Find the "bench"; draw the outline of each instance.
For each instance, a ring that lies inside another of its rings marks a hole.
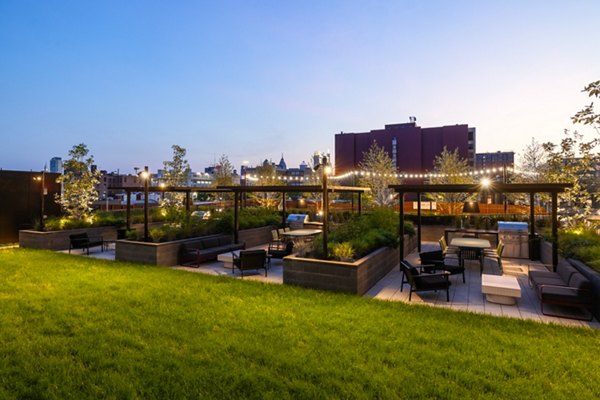
[[[196,240],[190,241],[183,244],[180,249],[180,264],[196,264],[199,268],[201,263],[209,261],[216,260],[218,255],[224,253],[246,248],[244,243],[240,244],[233,243],[232,237],[228,235],[218,235],[216,236],[210,236],[199,238]]]
[[[83,232],[85,233],[73,234],[69,235],[70,244],[69,245],[69,253],[71,253],[71,249],[85,249],[88,256],[90,247],[100,246],[103,251],[104,249],[104,241],[102,237],[98,237],[90,238],[87,233]]]
[[[528,271],[530,285],[534,288],[541,303],[541,310],[544,315],[559,316],[563,316],[544,312],[544,304],[550,304],[568,307],[580,308],[584,308],[588,310],[592,307],[593,297],[591,282],[586,278],[577,270],[567,262],[560,262],[557,267],[557,272],[543,271]],[[591,312],[589,321],[593,318]]]

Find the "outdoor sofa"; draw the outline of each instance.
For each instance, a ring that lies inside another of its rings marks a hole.
[[[591,282],[576,269],[566,261],[562,261],[557,266],[557,272],[545,271],[528,271],[530,285],[534,288],[541,303],[541,310],[544,315],[556,315],[544,311],[544,304],[550,304],[569,307],[591,309],[593,302],[593,295]],[[593,317],[590,312],[590,321]]]
[[[198,238],[197,240],[190,241],[183,244],[180,249],[180,264],[188,264],[195,263],[199,268],[201,263],[209,261],[216,260],[218,255],[224,253],[245,248],[245,243],[239,244],[233,243],[233,238],[229,235],[217,235]]]

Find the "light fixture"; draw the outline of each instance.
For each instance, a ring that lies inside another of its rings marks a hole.
[[[491,184],[491,180],[489,178],[485,177],[483,178],[482,178],[480,183],[483,188],[488,188]]]
[[[463,205],[463,213],[478,213],[480,212],[479,203],[475,201],[465,201]]]

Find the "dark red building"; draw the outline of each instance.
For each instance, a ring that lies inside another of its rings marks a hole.
[[[475,129],[465,124],[427,128],[421,128],[413,122],[408,123],[385,125],[385,128],[362,133],[341,133],[335,135],[335,173],[339,174],[358,169],[358,166],[363,159],[363,154],[368,151],[373,142],[384,148],[394,162],[398,172],[413,173],[432,171],[435,157],[439,155],[445,146],[450,152],[457,148],[461,157],[468,160],[471,166],[474,166],[475,150]]]

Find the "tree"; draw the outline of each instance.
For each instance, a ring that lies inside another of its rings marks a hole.
[[[473,179],[469,172],[469,165],[467,160],[461,158],[457,149],[451,152],[445,146],[441,154],[435,158],[433,176],[430,183],[437,184],[462,184],[473,183]],[[452,206],[450,211],[454,214],[458,214],[462,212],[462,203],[466,201],[474,195],[463,193],[430,193],[426,196],[435,200],[449,203]]]
[[[514,176],[513,183],[535,183],[548,182],[547,173],[547,156],[543,145],[532,138],[531,143],[527,145],[519,159],[518,167],[518,171]],[[504,194],[509,199],[514,202],[528,203],[530,200],[528,194],[518,193]],[[548,199],[548,195],[537,193],[535,195],[537,204],[542,197],[546,202]]]
[[[370,192],[365,194],[366,200],[377,206],[389,206],[393,204],[396,195],[393,190],[387,187],[398,182],[396,175],[396,169],[392,160],[382,146],[380,148],[375,141],[371,146],[368,151],[364,153],[363,161],[359,164],[359,168],[363,170],[363,174],[359,180],[360,185],[370,188]]]
[[[261,165],[255,168],[258,178],[257,185],[264,186],[278,186],[283,185],[282,180],[278,179],[276,166],[265,159]],[[263,207],[268,208],[276,208],[280,202],[279,196],[275,193],[268,193],[256,193],[251,196],[255,200]]]
[[[234,168],[226,155],[222,154],[219,160],[217,165],[215,165],[214,178],[214,186],[229,186],[233,185],[233,176]]]
[[[574,115],[572,118],[573,124],[580,123],[586,125],[591,125],[597,132],[600,128],[600,114],[596,114],[594,111],[593,102],[591,104],[585,107]],[[587,92],[590,97],[600,97],[600,79],[584,87],[583,92]]]
[[[600,200],[600,195],[595,188],[596,184],[595,169],[600,161],[597,153],[593,152],[599,143],[598,138],[588,141],[584,141],[583,136],[576,131],[565,130],[565,136],[558,146],[550,142],[543,144],[547,157],[547,175],[549,182],[560,183],[572,183],[573,187],[568,189],[559,196],[559,211],[562,221],[567,227],[572,228],[585,225],[588,218],[592,213],[592,199]],[[590,189],[596,191],[590,194]]]
[[[190,171],[190,167],[188,162],[185,158],[186,154],[186,149],[177,145],[172,145],[173,157],[171,161],[164,161],[163,166],[164,170],[163,175],[162,182],[165,186],[178,187],[187,186],[188,178]],[[160,206],[168,212],[178,209],[183,205],[185,197],[185,193],[165,193],[160,202]]]
[[[561,220],[570,228],[587,225],[588,218],[592,213],[593,200],[600,201],[600,196],[596,174],[596,169],[600,162],[599,153],[594,151],[600,143],[600,138],[595,138],[587,141],[576,131],[565,130],[565,136],[558,146],[549,142],[543,145],[548,161],[547,175],[550,182],[563,182],[572,183],[573,187],[568,189],[559,196],[559,211],[561,215]],[[576,113],[572,118],[574,124],[580,123],[591,126],[600,134],[600,114],[596,114],[592,103]],[[590,97],[600,97],[600,80],[591,83],[584,88],[582,92],[587,92]]]
[[[60,205],[68,217],[75,219],[86,219],[90,217],[92,212],[92,204],[99,198],[96,186],[99,182],[100,172],[96,170],[92,172],[92,166],[94,162],[93,156],[88,156],[89,151],[86,145],[82,143],[74,146],[69,152],[70,159],[66,160],[64,164],[64,174],[56,180],[63,184],[62,195],[55,195],[56,202]]]
[[[545,172],[547,166],[546,159],[546,153],[543,145],[538,142],[532,137],[531,144],[527,145],[523,153],[520,157],[519,164],[519,172],[517,176],[517,180],[522,183],[537,183],[546,181]]]

